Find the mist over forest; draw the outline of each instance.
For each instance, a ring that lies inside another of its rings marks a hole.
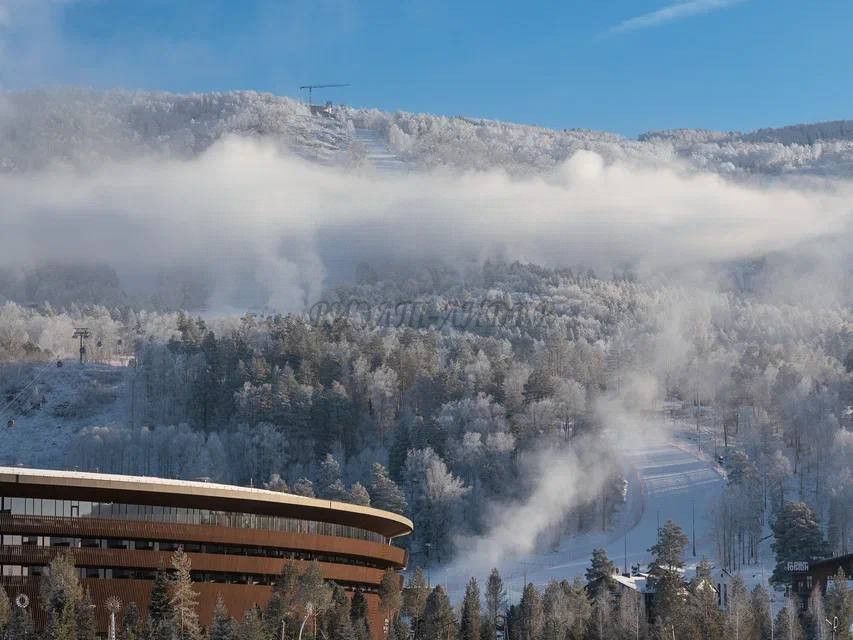
[[[604,132],[550,129],[468,118],[336,107],[331,117],[314,117],[300,101],[249,92],[183,95],[71,89],[0,94],[0,387],[6,400],[1,418],[25,434],[49,426],[47,439],[0,436],[0,463],[223,481],[376,506],[412,516],[415,534],[404,541],[417,565],[432,562],[476,575],[571,536],[622,531],[630,517],[628,451],[661,431],[658,416],[695,430],[700,448],[725,447],[724,488],[709,513],[707,548],[722,568],[733,571],[759,563],[759,541],[790,502],[804,503],[817,520],[827,553],[849,553],[853,411],[853,121],[839,121],[741,133],[686,130],[651,132],[632,139]],[[89,369],[71,369],[79,345],[70,337],[80,325],[90,328]]]

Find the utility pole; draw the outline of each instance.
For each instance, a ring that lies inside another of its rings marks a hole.
[[[693,557],[696,557],[696,547],[695,524],[695,498],[691,499],[692,519],[692,551]]]
[[[79,362],[83,366],[86,349],[83,342],[91,336],[89,329],[84,327],[75,328],[72,338],[79,338]]]

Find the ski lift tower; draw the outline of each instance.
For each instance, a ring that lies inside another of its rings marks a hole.
[[[84,362],[84,358],[86,351],[84,344],[84,340],[89,338],[91,334],[88,328],[82,327],[77,327],[74,331],[73,338],[79,338],[79,358],[81,366]]]
[[[351,85],[347,84],[310,84],[308,85],[303,85],[298,88],[301,90],[307,90],[308,94],[308,99],[307,103],[311,112],[314,113],[315,109],[312,100],[312,93],[314,89],[320,89],[342,87],[347,87]],[[326,107],[331,113],[331,103],[327,103]]]

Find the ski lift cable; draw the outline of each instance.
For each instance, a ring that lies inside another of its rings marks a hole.
[[[2,407],[0,407],[0,419],[4,418],[8,409],[28,390],[37,382],[38,382],[47,370],[52,368],[56,365],[52,362],[51,362],[40,369],[26,385],[20,390]]]

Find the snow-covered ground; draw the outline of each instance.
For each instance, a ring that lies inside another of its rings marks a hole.
[[[542,586],[552,579],[569,579],[582,575],[589,564],[592,550],[597,547],[605,547],[609,556],[623,571],[638,563],[645,569],[650,559],[649,549],[655,542],[659,523],[672,520],[680,525],[692,540],[685,553],[689,572],[704,557],[711,559],[715,556],[707,514],[724,487],[724,472],[713,460],[713,444],[710,456],[700,454],[690,437],[693,427],[684,421],[673,422],[661,415],[660,419],[647,425],[648,429],[638,439],[633,437],[622,453],[627,463],[628,492],[622,512],[622,521],[609,532],[566,537],[561,540],[558,548],[545,550],[509,561],[498,567],[504,579],[510,601],[518,601],[525,581]],[[450,575],[441,566],[431,570],[432,580],[446,583],[453,596],[462,594],[468,576]]]
[[[72,436],[82,427],[107,424],[127,420],[127,411],[119,390],[126,382],[127,367],[106,364],[88,364],[82,367],[69,359],[59,369],[54,362],[4,366],[0,372],[3,395],[0,399],[0,465],[63,469]],[[7,425],[10,418],[14,421],[12,426]]]

